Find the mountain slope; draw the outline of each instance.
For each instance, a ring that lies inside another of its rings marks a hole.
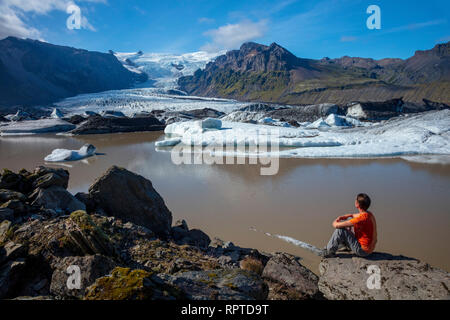
[[[113,89],[128,88],[137,81],[145,81],[148,77],[144,74],[138,74],[125,69],[114,55],[55,45],[34,40],[10,37],[0,40],[0,106],[44,104],[57,101],[62,98],[79,94],[103,91]]]
[[[197,70],[194,75],[180,78],[178,82],[181,90],[193,95],[208,96],[293,104],[307,104],[327,102],[344,103],[355,100],[365,100],[380,101],[403,96],[407,101],[422,102],[423,98],[444,102],[450,102],[450,67],[449,43],[438,45],[428,51],[417,51],[415,55],[407,60],[397,59],[387,59],[377,60],[361,58],[344,57],[337,59],[327,59],[315,60],[298,58],[285,49],[274,43],[269,46],[252,43],[244,43],[239,50],[230,51],[207,64],[204,70]]]

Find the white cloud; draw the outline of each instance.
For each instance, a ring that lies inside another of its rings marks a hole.
[[[43,15],[55,10],[60,11],[65,11],[68,5],[74,3],[74,1],[68,0],[0,0],[0,40],[8,36],[14,36],[22,38],[33,38],[42,39],[42,35],[40,31],[27,23],[27,17],[32,14]],[[95,32],[95,28],[91,25],[86,17],[82,14],[82,20],[81,27]],[[106,3],[106,0],[80,0],[86,2],[91,2]]]
[[[247,19],[236,24],[228,24],[215,29],[209,30],[204,33],[204,35],[212,38],[212,42],[205,44],[202,48],[202,50],[209,51],[216,51],[226,49],[237,49],[242,43],[260,38],[264,35],[267,29],[267,20],[261,20],[257,22],[253,22]]]

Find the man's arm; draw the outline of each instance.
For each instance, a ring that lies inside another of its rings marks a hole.
[[[354,214],[347,214],[345,215],[339,216],[336,220],[339,222],[343,220],[347,220],[349,218],[354,218]]]
[[[348,214],[346,215],[340,216],[333,221],[332,226],[337,229],[340,228],[344,228],[353,226],[353,222],[352,224],[351,220],[346,220],[349,218],[354,218],[354,214]],[[346,221],[343,221],[344,220]]]

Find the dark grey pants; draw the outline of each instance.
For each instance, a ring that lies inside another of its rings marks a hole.
[[[342,245],[346,246],[354,252],[357,256],[365,256],[370,255],[362,249],[360,244],[357,240],[354,234],[350,231],[344,228],[340,228],[335,230],[330,239],[327,245],[327,251],[331,253],[335,253],[340,247]]]

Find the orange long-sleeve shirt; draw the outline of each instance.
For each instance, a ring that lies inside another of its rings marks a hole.
[[[356,240],[357,239],[361,246],[363,250],[368,253],[372,253],[374,249],[377,242],[377,234],[376,221],[374,215],[370,212],[363,212],[358,214],[350,220],[353,224]]]

